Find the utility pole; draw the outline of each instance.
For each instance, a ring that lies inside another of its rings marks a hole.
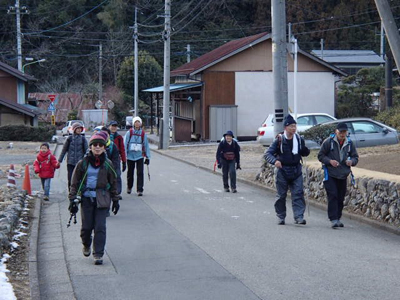
[[[320,40],[321,50],[321,58],[323,61],[324,55],[324,39],[322,39]]]
[[[392,79],[393,74],[392,59],[392,54],[389,49],[387,55],[386,53],[385,72],[385,91],[386,109],[388,109],[393,106],[392,105],[393,92]]]
[[[272,25],[272,42],[273,64],[274,92],[274,100],[275,116],[274,133],[277,134],[283,131],[283,119],[288,113],[288,91],[287,68],[287,54],[286,31],[286,23],[285,0],[272,0],[271,3]]]
[[[385,54],[385,34],[383,22],[381,20],[381,25],[380,42],[380,55],[382,59],[386,59],[384,58]]]
[[[102,92],[103,94],[102,87],[102,57],[103,53],[102,48],[102,43],[100,43],[99,46],[99,101],[103,102],[102,101]]]
[[[187,44],[187,48],[186,46],[187,50],[187,62],[188,64],[191,60],[191,49],[190,44]]]
[[[400,74],[400,35],[389,4],[388,0],[375,0],[375,3],[382,22],[383,22],[390,48],[395,60],[398,71]]]
[[[163,118],[162,135],[160,140],[162,140],[161,149],[168,149],[169,145],[170,135],[169,125],[170,111],[170,49],[171,21],[171,0],[165,0],[165,16],[164,14],[165,22],[165,26],[163,35],[164,43],[164,89],[163,96],[164,100],[163,107]]]
[[[138,33],[137,14],[138,9],[135,5],[135,14],[134,33],[133,37],[134,41],[134,115],[135,117],[139,115],[138,110],[138,59]]]

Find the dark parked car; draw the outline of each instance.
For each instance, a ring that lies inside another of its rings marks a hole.
[[[368,147],[382,145],[386,145],[395,144],[399,143],[399,134],[396,129],[369,118],[348,118],[327,122],[322,125],[335,124],[342,122],[346,123],[349,129],[350,137],[355,144],[357,148],[364,147]]]

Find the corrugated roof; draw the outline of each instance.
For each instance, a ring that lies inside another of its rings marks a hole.
[[[189,75],[198,72],[203,69],[210,66],[219,61],[223,58],[226,58],[240,50],[244,50],[251,46],[255,41],[259,42],[270,38],[270,33],[264,32],[255,35],[243,38],[237,40],[231,41],[205,54],[194,60],[179,67],[171,72],[171,76],[185,75]]]
[[[29,81],[36,80],[34,77],[21,72],[17,69],[16,69],[5,63],[1,62],[0,63],[0,70],[2,70],[26,82]]]
[[[37,111],[19,103],[7,100],[0,98],[0,104],[5,106],[9,108],[17,111],[30,116],[33,117],[34,117],[39,114]]]
[[[183,84],[171,84],[170,87],[170,92],[179,91],[202,86],[202,83],[185,83],[187,84],[181,83]],[[159,92],[163,92],[164,90],[164,86],[160,86],[158,87],[151,88],[149,89],[143,90],[143,92],[154,92],[152,93]]]
[[[371,50],[323,50],[323,59],[322,56],[321,50],[312,50],[312,53],[327,62],[332,63],[354,63],[377,64],[384,64],[385,62],[383,58],[378,55],[378,54]]]

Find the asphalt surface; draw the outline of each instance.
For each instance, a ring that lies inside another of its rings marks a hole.
[[[120,213],[107,219],[107,241],[104,265],[95,266],[91,257],[86,259],[82,254],[79,234],[80,218],[76,225],[66,228],[68,217],[66,194],[66,168],[64,164],[53,179],[51,201],[43,206],[39,240],[39,274],[42,299],[164,299],[343,299],[373,299],[396,298],[400,291],[398,280],[400,276],[400,240],[397,236],[351,220],[344,219],[345,229],[331,230],[325,211],[311,208],[311,214],[306,216],[307,226],[294,225],[289,210],[286,226],[277,226],[273,207],[274,193],[238,183],[238,194],[224,193],[220,177],[154,153],[151,162],[151,182],[146,177],[144,196],[128,195],[123,191]],[[123,178],[125,188],[125,172]]]

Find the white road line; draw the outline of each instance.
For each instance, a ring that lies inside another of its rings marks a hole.
[[[201,188],[195,187],[195,189],[204,194],[211,194],[209,192]]]

